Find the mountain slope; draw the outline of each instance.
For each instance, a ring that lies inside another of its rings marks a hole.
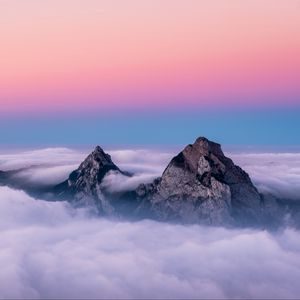
[[[104,152],[100,146],[97,146],[93,152],[80,164],[79,168],[75,170],[70,174],[68,179],[55,187],[53,190],[54,194],[61,199],[67,200],[71,202],[76,206],[95,206],[99,213],[108,214],[112,214],[114,210],[109,201],[108,196],[101,186],[102,179],[111,171],[127,175],[119,169],[113,162],[108,154]]]
[[[227,158],[223,153],[219,144],[210,141],[203,137],[199,137],[194,144],[186,146],[183,151],[173,158],[163,173],[161,177],[151,184],[139,186],[136,192],[139,199],[144,203],[137,210],[144,211],[150,209],[157,218],[163,220],[180,220],[186,222],[198,222],[208,224],[230,224],[238,222],[245,225],[251,223],[258,223],[262,221],[262,202],[261,197],[251,181],[247,173],[233,163],[231,159]]]

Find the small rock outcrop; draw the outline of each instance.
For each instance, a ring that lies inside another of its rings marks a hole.
[[[114,209],[110,203],[105,191],[101,186],[102,180],[108,172],[112,171],[119,173],[124,174],[113,162],[109,154],[105,153],[101,147],[97,146],[93,152],[82,162],[78,169],[72,172],[67,180],[58,185],[54,189],[54,194],[61,199],[66,199],[73,203],[76,206],[95,206],[99,213],[109,215],[113,213]]]
[[[6,182],[6,177],[7,177],[5,172],[0,170],[0,185],[4,185],[6,183],[5,180]]]
[[[137,197],[141,202],[138,211],[146,213],[146,211],[150,209],[154,216],[161,220],[179,220],[185,222],[210,224],[215,225],[239,223],[243,225],[252,224],[259,224],[262,220],[262,208],[261,197],[257,190],[252,183],[247,173],[233,163],[233,161],[225,156],[219,144],[210,141],[203,137],[199,137],[194,144],[186,146],[183,151],[173,158],[163,173],[161,178],[156,179],[152,184],[140,185],[136,191]]]

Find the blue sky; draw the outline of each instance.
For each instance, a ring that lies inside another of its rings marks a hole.
[[[291,109],[229,110],[224,109],[220,110],[186,111],[143,111],[106,113],[96,112],[92,114],[52,114],[2,117],[0,121],[0,145],[5,146],[80,146],[100,144],[108,145],[182,145],[193,142],[196,137],[203,136],[227,145],[300,145],[300,109]]]

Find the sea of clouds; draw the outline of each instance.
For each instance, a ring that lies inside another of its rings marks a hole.
[[[261,192],[268,192],[273,194],[278,197],[300,200],[300,153],[274,153],[271,152],[267,153],[227,153],[232,158],[234,162],[248,172],[253,182]]]
[[[189,226],[169,224],[146,220],[138,222],[129,222],[93,217],[87,209],[74,209],[66,202],[49,202],[32,198],[23,192],[2,186],[0,192],[0,298],[175,298],[300,298],[300,232],[292,228],[286,228],[276,232],[248,229],[228,229],[217,227]],[[233,160],[247,171],[259,189],[295,199],[300,189],[300,153],[227,153]],[[34,151],[18,152],[11,154],[0,154],[0,170],[22,169],[18,175],[31,182],[50,184],[65,179],[69,172],[81,162],[89,152],[61,148]],[[109,174],[105,180],[107,187],[117,186],[119,190],[134,186],[144,181],[150,181],[161,174],[171,157],[175,154],[177,150],[108,150],[117,165],[121,168],[134,174],[125,184],[122,178]]]
[[[174,225],[145,220],[133,223],[90,217],[87,211],[74,209],[64,202],[49,202],[33,199],[21,191],[15,191],[5,187],[0,187],[1,200],[0,205],[0,298],[161,298],[263,298],[298,298],[300,294],[300,232],[293,229],[286,229],[276,233],[254,230],[232,230],[221,228],[210,228],[196,225],[192,226]]]
[[[252,180],[258,189],[262,192],[271,193],[278,197],[300,200],[300,152],[271,152],[265,153],[253,152],[231,152],[225,153],[238,165],[248,172]],[[82,151],[65,148],[49,148],[40,150],[26,151],[21,151],[10,154],[4,153],[0,153],[0,170],[5,171],[19,169],[15,177],[31,184],[47,185],[56,184],[66,179],[72,170],[76,169],[78,166],[90,152],[89,150]],[[161,175],[171,158],[178,153],[181,149],[169,149],[165,150],[153,149],[130,149],[116,150],[106,150],[111,156],[113,160],[122,170],[130,172],[134,176],[128,177],[118,174],[113,173],[108,174],[104,180],[103,185],[109,190],[121,191],[135,188],[141,183],[149,183],[155,178]]]

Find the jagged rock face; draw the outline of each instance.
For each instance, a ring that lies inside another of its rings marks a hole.
[[[205,138],[200,137],[171,160],[161,177],[156,179],[150,184],[142,184],[135,190],[122,193],[113,193],[106,191],[102,181],[108,172],[122,173],[124,175],[128,175],[123,172],[112,162],[111,157],[98,146],[85,160],[78,169],[72,172],[67,180],[55,187],[54,194],[61,199],[68,200],[76,206],[91,206],[96,208],[98,213],[106,215],[111,215],[129,218],[151,218],[166,221],[177,221],[185,223],[200,223],[210,225],[218,225],[263,226],[268,223],[276,225],[280,223],[287,211],[289,211],[288,207],[283,211],[278,205],[278,201],[271,197],[261,196],[252,183],[247,173],[233,163],[231,159],[225,157],[219,144],[212,142]]]
[[[107,173],[111,171],[123,173],[112,161],[110,155],[104,152],[101,147],[97,146],[93,152],[82,162],[78,169],[72,172],[67,180],[56,187],[56,189],[61,197],[62,198],[67,198],[77,206],[96,206],[99,213],[112,214],[114,209],[109,202],[107,196],[101,186],[102,180]]]
[[[72,172],[69,177],[68,182],[70,186],[74,186],[78,189],[83,189],[92,187],[95,184],[102,181],[103,177],[110,171],[117,171],[121,172],[119,168],[113,163],[110,156],[103,151],[101,147],[97,146],[93,152],[82,162],[78,169]]]
[[[260,214],[261,208],[261,199],[259,194],[253,185],[247,173],[235,165],[229,158],[225,157],[219,144],[210,141],[202,137],[197,139],[193,145],[189,145],[175,157],[171,161],[160,178],[150,185],[141,185],[136,191],[138,198],[143,199],[140,210],[145,210],[150,208],[154,215],[161,220],[181,220],[185,222],[194,222],[217,225],[224,224],[232,224],[237,221],[244,224],[258,222],[261,218]]]

